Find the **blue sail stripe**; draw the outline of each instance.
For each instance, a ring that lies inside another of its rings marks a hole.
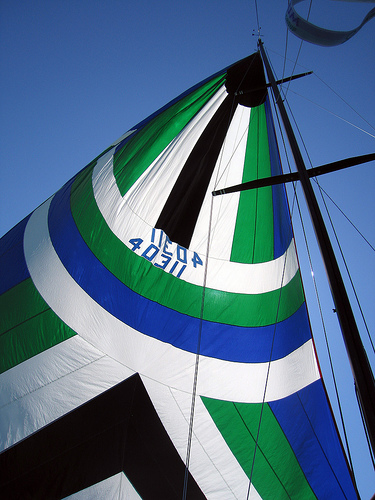
[[[84,241],[74,221],[70,208],[70,191],[72,182],[68,182],[55,196],[51,204],[48,223],[52,243],[64,266],[76,282],[98,303],[113,315],[136,330],[190,352],[196,352],[200,319],[181,313],[150,300],[133,291],[112,274],[95,256]],[[304,303],[291,317],[275,325],[254,328],[229,325],[207,321],[203,321],[202,328],[201,354],[207,356],[230,361],[245,362],[269,362],[272,339],[275,332],[275,339],[272,360],[282,358],[299,347],[310,338],[306,308]],[[124,245],[124,252],[128,251]]]
[[[272,185],[273,210],[274,230],[274,257],[275,259],[283,255],[289,245],[292,238],[292,232],[285,189],[284,185]],[[269,99],[267,98],[265,102],[265,111],[268,134],[271,174],[273,176],[282,174],[282,170],[276,138]]]
[[[348,500],[357,498],[337,434],[323,386],[322,381],[318,380],[294,394],[280,400],[268,403],[290,444],[309,483],[317,498],[344,498]],[[317,438],[309,441],[309,446],[305,446],[306,440],[311,435],[312,429]],[[328,444],[330,448],[323,449],[323,443]]]
[[[30,214],[0,239],[0,267],[1,271],[0,290],[0,294],[1,294],[12,288],[29,277],[30,275],[28,271],[24,255],[23,246],[23,237],[25,228],[30,216]]]

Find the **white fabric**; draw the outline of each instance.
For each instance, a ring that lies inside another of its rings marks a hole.
[[[98,207],[112,232],[127,246],[132,249],[131,239],[139,238],[143,240],[142,246],[134,251],[140,256],[151,243],[160,248],[165,248],[172,254],[170,264],[164,271],[169,272],[171,266],[177,261],[178,247],[176,243],[169,244],[165,247],[166,236],[161,230],[156,230],[153,238],[153,225],[147,221],[146,214],[139,215],[133,206],[129,205],[128,194],[122,197],[116,183],[113,171],[113,149],[98,160],[93,172],[93,184],[94,194]],[[209,257],[206,287],[236,293],[258,294],[276,290],[289,283],[298,270],[298,262],[293,239],[286,252],[278,258],[268,262],[253,264],[243,264],[216,258]],[[230,212],[234,207],[233,202],[222,206],[221,196],[214,199],[214,249],[220,246],[224,240],[230,240],[231,245],[234,227],[228,220],[235,218],[235,212]],[[199,254],[203,265],[193,266],[194,251],[187,249],[187,266],[180,278],[190,283],[202,286],[204,282],[205,262],[205,254]],[[204,231],[208,232],[208,221],[201,220],[197,231],[200,248],[204,246],[204,242],[200,233],[203,226],[207,225]],[[145,179],[150,173],[152,166],[147,171],[147,175],[143,176],[135,183],[134,190],[140,195]],[[226,212],[222,223],[229,226],[229,233],[216,221],[220,219],[218,208]],[[151,262],[160,266],[165,257],[162,249]],[[173,274],[177,275],[183,264],[179,264]],[[213,181],[209,191],[214,189]],[[172,185],[168,185],[168,194]],[[154,204],[150,203],[149,207],[153,208]],[[224,246],[228,252],[229,248]],[[208,198],[205,203],[209,203]],[[147,194],[149,189],[147,185]]]
[[[209,220],[211,212],[211,205],[213,201],[211,236],[209,252],[210,257],[221,260],[229,261],[231,255],[233,235],[235,230],[237,212],[240,193],[233,193],[227,196],[213,197],[212,191],[232,185],[239,185],[242,181],[251,111],[249,107],[238,106],[234,115],[227,133],[205,196],[193,235],[190,247],[200,254],[207,255],[207,236],[209,229]]]
[[[131,369],[179,390],[190,392],[194,373],[195,355],[177,348],[136,331],[113,316],[89,296],[71,277],[57,256],[49,237],[47,220],[50,201],[47,201],[32,214],[25,229],[24,248],[26,262],[32,279],[41,296],[63,321],[88,342],[104,353]],[[263,388],[267,377],[268,363],[245,363],[229,362],[201,356],[198,385],[198,394],[214,398],[242,402],[261,402],[263,398]],[[284,358],[271,362],[266,395],[266,402],[288,396],[315,381],[320,377],[311,340]]]
[[[115,475],[72,495],[65,497],[65,499],[76,500],[91,500],[95,499],[102,500],[142,500],[141,498],[127,477],[122,472]]]
[[[139,218],[146,221],[150,226],[154,227],[175,183],[191,152],[204,130],[227,95],[223,85],[197,114],[170,143],[138,179],[124,196],[124,201]],[[126,223],[128,215],[122,216],[121,212],[112,212],[112,223],[115,230],[120,231]],[[111,213],[106,212],[107,217],[111,217]]]
[[[119,143],[132,134],[136,131],[136,129],[132,129],[122,135],[121,137],[111,144],[111,146],[117,146]]]
[[[10,446],[94,397],[135,373],[107,356],[77,335],[27,360],[3,373],[0,377],[0,451]]]
[[[199,396],[196,399],[189,469],[200,488],[208,499],[216,500],[247,499],[247,492],[249,485],[249,480],[242,468],[237,461],[213,421]],[[154,406],[163,424],[176,447],[183,461],[186,462],[186,457],[189,427],[191,403],[192,395],[183,392],[174,390],[147,378],[141,377]],[[252,485],[250,499],[260,499],[259,495]]]

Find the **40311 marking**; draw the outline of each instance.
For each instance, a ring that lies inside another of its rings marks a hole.
[[[155,228],[152,228],[151,243],[147,242],[141,238],[133,238],[129,240],[132,252],[136,252],[155,266],[163,270],[180,278],[188,264],[188,251],[186,248],[172,242],[162,230],[158,236],[156,233]],[[195,268],[199,265],[204,265],[198,254],[194,252],[190,260]],[[173,252],[173,247],[176,251]]]

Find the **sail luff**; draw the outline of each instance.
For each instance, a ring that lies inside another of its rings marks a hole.
[[[280,94],[270,65],[261,40],[259,40],[259,46],[267,73],[276,102],[280,112],[301,182],[312,221],[323,259],[342,332],[364,415],[367,429],[373,452],[375,454],[375,386],[374,377],[366,353],[362,343],[353,312],[346,291],[332,246],[313,190],[308,175],[303,159]]]

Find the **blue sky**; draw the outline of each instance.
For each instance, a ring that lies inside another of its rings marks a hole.
[[[255,50],[257,25],[254,1],[230,0],[150,1],[90,0],[14,0],[7,2],[0,1],[0,186],[0,235],[4,234],[46,199],[116,139],[138,122],[195,83]],[[374,18],[352,39],[342,46],[327,48],[303,43],[296,72],[314,70],[313,75],[292,83],[288,89],[287,98],[304,139],[312,166],[375,151],[375,58]],[[315,275],[322,290],[321,301],[327,315],[326,328],[333,341],[332,351],[340,360],[337,370],[344,395],[344,409],[349,412],[350,443],[354,445],[353,459],[362,497],[369,498],[375,491],[375,477],[367,454],[354,403],[350,371],[338,329],[316,244],[311,237],[311,250],[315,262]],[[374,246],[375,242],[374,162],[320,178],[323,187]],[[375,323],[373,284],[375,280],[374,253],[333,206],[329,204],[370,330],[374,331]],[[300,44],[300,40],[287,33],[284,18],[287,1],[263,0],[258,2],[259,19],[264,42],[278,77],[283,75],[283,59],[287,45],[285,75],[291,74]],[[351,29],[360,23],[373,4],[314,0],[310,19],[330,29]],[[310,314],[327,389],[331,391],[317,308],[312,304]],[[304,282],[308,297],[314,294],[303,244],[298,246],[301,263],[306,269]],[[306,13],[308,1],[296,6],[300,13]],[[295,231],[298,238],[301,232],[296,218]],[[375,367],[375,358],[373,354],[370,360]]]

